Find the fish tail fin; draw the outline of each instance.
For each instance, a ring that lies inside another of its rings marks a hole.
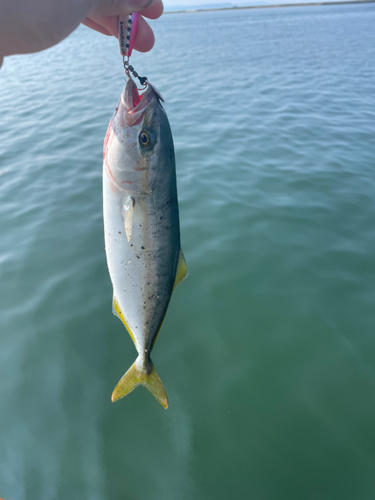
[[[139,385],[145,386],[154,396],[161,405],[166,409],[168,408],[168,398],[162,382],[155,369],[150,359],[142,360],[139,356],[137,359],[120,380],[112,393],[112,402],[114,402],[130,393],[132,391]]]

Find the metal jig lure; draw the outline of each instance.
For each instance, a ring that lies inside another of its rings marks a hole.
[[[130,72],[136,79],[137,77],[141,85],[148,86],[147,77],[143,77],[138,74],[135,70],[133,66],[129,64],[129,60],[134,46],[138,22],[138,13],[134,13],[127,16],[119,16],[118,31],[118,36],[120,52],[123,58],[123,63],[126,75],[130,78]]]

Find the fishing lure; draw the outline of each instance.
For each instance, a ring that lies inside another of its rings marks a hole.
[[[129,58],[131,56],[134,46],[137,28],[138,22],[138,13],[134,13],[127,16],[119,16],[118,37],[121,55]]]
[[[126,74],[128,77],[131,72],[133,76],[139,80],[141,85],[145,85],[147,81],[147,77],[141,77],[134,69],[129,63],[129,59],[132,53],[134,46],[136,35],[138,23],[138,13],[134,13],[127,16],[120,16],[118,26],[118,36],[120,52],[123,58],[123,61]]]

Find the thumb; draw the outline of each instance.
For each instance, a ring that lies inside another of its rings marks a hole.
[[[96,16],[126,16],[132,13],[136,12],[140,12],[144,10],[152,4],[153,0],[95,0],[93,6],[90,10],[89,15]]]
[[[144,10],[148,7],[150,6],[153,1],[154,0],[121,0],[118,2],[120,8],[124,9],[124,14],[126,10],[129,13],[140,12]]]

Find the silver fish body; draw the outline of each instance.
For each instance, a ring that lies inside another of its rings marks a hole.
[[[175,285],[187,275],[186,265],[180,248],[180,233],[174,149],[171,131],[166,114],[160,103],[161,96],[153,86],[149,85],[145,93],[139,96],[135,83],[129,78],[108,129],[104,144],[103,197],[105,242],[108,267],[114,290],[113,311],[122,320],[133,340],[139,355],[136,361],[117,385],[112,396],[113,401],[123,397],[140,384],[145,385],[164,407],[168,407],[168,400],[163,386],[150,360],[150,354],[164,318]]]

